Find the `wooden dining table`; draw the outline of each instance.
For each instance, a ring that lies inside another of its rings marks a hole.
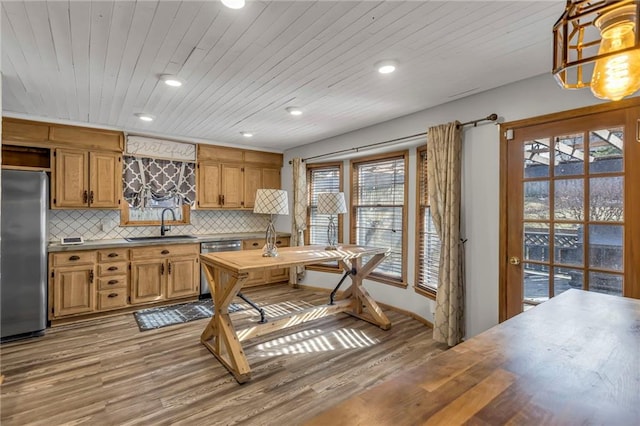
[[[242,346],[242,341],[333,314],[343,312],[378,326],[387,331],[391,326],[389,319],[363,286],[363,281],[389,254],[389,249],[351,245],[345,245],[336,250],[327,250],[323,245],[278,248],[277,257],[263,257],[261,250],[254,250],[201,254],[200,258],[212,295],[214,306],[214,314],[201,335],[201,342],[229,371],[240,384],[251,379],[251,370]],[[340,295],[339,300],[331,301],[325,305],[311,307],[288,314],[270,318],[237,331],[229,313],[229,306],[236,297],[252,272],[322,263],[336,261],[350,279],[350,284]]]
[[[307,421],[306,426],[347,426],[458,425],[462,424],[479,425],[640,425],[640,300],[571,289],[444,352],[418,367],[410,369],[360,394],[350,398]]]

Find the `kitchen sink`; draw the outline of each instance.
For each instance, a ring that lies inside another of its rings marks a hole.
[[[154,236],[138,237],[134,237],[124,238],[129,242],[134,242],[155,241],[166,241],[184,239],[196,239],[197,237],[190,235],[167,235],[165,236]]]

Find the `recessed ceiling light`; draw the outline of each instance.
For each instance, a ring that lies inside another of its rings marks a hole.
[[[395,61],[389,60],[384,60],[384,61],[377,62],[375,66],[379,73],[384,74],[388,74],[394,72],[396,68],[397,64]]]
[[[182,86],[183,82],[183,80],[178,78],[177,77],[172,75],[165,74],[160,76],[160,79],[167,85],[174,87],[178,87]]]
[[[302,111],[300,108],[296,107],[287,107],[286,110],[290,114],[296,116],[302,115]]]
[[[150,122],[154,120],[156,118],[153,115],[144,113],[136,113],[135,115],[141,120],[143,121]]]
[[[222,3],[227,7],[233,9],[240,9],[244,7],[245,5],[245,0],[221,0]]]
[[[243,132],[240,132],[242,136],[247,137],[245,138],[249,138],[253,137],[253,133],[245,131],[241,131]]]

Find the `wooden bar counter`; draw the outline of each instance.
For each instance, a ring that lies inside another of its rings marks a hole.
[[[640,300],[612,296],[577,290],[570,290],[481,334],[443,353],[421,366],[405,372],[357,396],[353,397],[310,420],[306,425],[455,425],[459,424],[490,425],[572,425],[576,424],[640,425]]]
[[[333,314],[343,312],[376,325],[385,330],[391,327],[390,321],[363,286],[363,281],[388,255],[388,249],[351,245],[345,245],[337,250],[327,250],[322,246],[285,247],[279,249],[277,257],[263,257],[261,251],[255,250],[201,254],[200,258],[207,278],[214,302],[214,314],[201,336],[201,342],[234,376],[239,383],[243,383],[251,379],[251,370],[241,345],[242,341]],[[336,259],[344,271],[349,273],[351,283],[342,294],[342,299],[334,303],[310,308],[274,318],[269,318],[263,323],[258,323],[246,329],[236,330],[228,312],[228,308],[232,300],[237,296],[250,273],[256,271],[291,267],[328,262]],[[369,258],[363,263],[364,256]]]

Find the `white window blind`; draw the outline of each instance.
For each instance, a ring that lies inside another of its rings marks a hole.
[[[327,231],[329,219],[329,215],[321,215],[317,214],[317,194],[323,192],[342,192],[341,179],[341,163],[332,163],[330,164],[316,164],[307,166],[308,198],[309,196],[307,226],[307,244],[313,244],[328,245]],[[334,261],[310,266],[322,269],[340,270],[338,262]],[[342,242],[342,215],[338,215],[337,219],[338,229],[338,242]]]
[[[416,262],[417,268],[416,286],[429,292],[436,292],[438,284],[439,263],[441,243],[432,220],[427,185],[427,170],[428,164],[427,159],[426,150],[418,150],[418,166],[417,170],[418,182],[418,239],[417,243],[418,249]]]
[[[370,246],[390,248],[390,256],[374,270],[374,274],[393,281],[404,281],[404,234],[403,230],[405,218],[405,159],[404,155],[387,158],[352,163],[354,172],[353,193],[354,220],[352,232],[356,244]]]
[[[327,235],[327,230],[329,219],[329,215],[321,215],[317,214],[317,194],[323,192],[340,192],[340,165],[334,165],[332,166],[324,166],[309,168],[308,177],[309,193],[309,218],[308,222],[309,244],[328,244]],[[341,235],[338,235],[338,242],[342,240]]]

